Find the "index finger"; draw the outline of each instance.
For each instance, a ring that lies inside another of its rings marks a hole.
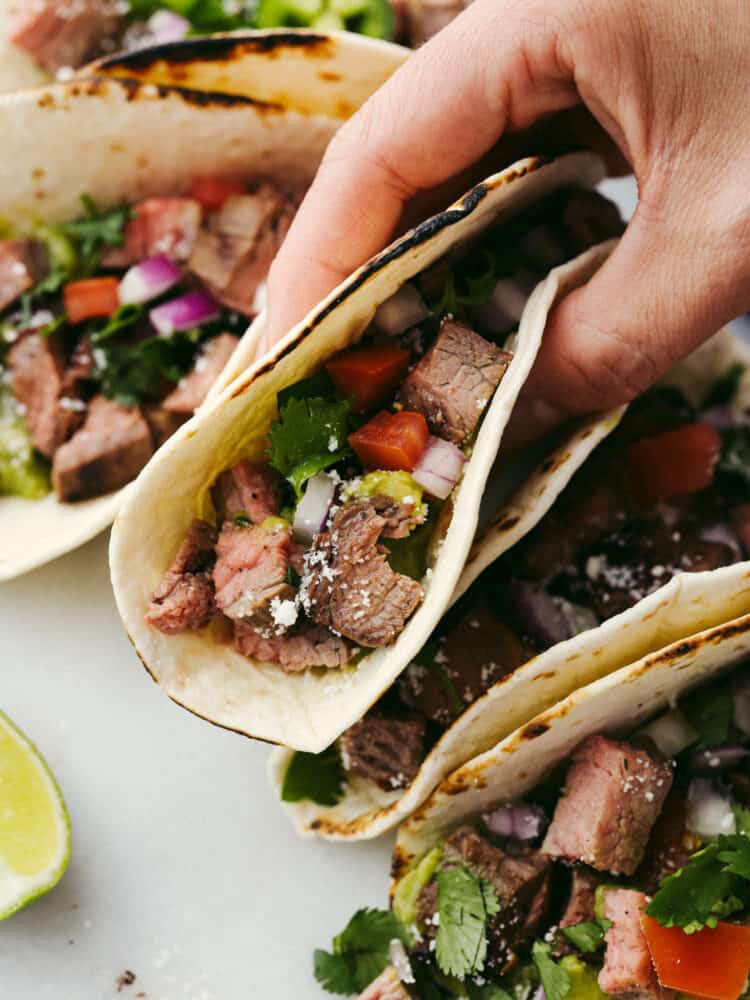
[[[269,275],[269,315],[264,347],[278,339],[348,275],[388,242],[407,204],[417,193],[434,188],[463,171],[489,150],[508,127],[526,127],[542,115],[578,103],[570,69],[561,65],[557,57],[559,20],[550,16],[551,0],[477,0],[461,16],[412,56],[334,137]]]

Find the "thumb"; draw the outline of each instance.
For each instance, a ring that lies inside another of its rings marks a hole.
[[[746,227],[732,222],[742,195],[715,199],[727,205],[727,212],[695,193],[681,205],[661,205],[644,192],[634,217],[611,257],[587,284],[566,297],[551,314],[537,360],[517,405],[506,435],[506,445],[514,448],[541,436],[569,418],[626,403],[652,385],[678,361],[750,305],[750,245]]]

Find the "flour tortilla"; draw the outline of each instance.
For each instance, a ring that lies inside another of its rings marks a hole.
[[[308,801],[281,804],[299,835],[337,840],[372,839],[397,825],[422,804],[441,781],[463,763],[488,749],[536,714],[548,708],[575,689],[587,685],[687,635],[750,612],[750,595],[745,582],[750,564],[745,562],[708,572],[679,575],[628,610],[586,632],[553,646],[499,681],[446,731],[425,759],[415,779],[407,789],[385,792],[372,781],[348,776],[344,798],[331,808]],[[504,504],[475,543],[452,598],[454,603],[484,570],[536,525],[592,451],[616,426],[623,411],[619,409],[584,425],[542,463],[508,503]],[[666,377],[665,382],[679,387],[697,405],[721,375],[738,362],[750,366],[747,348],[727,331],[714,337]],[[285,750],[274,750],[269,761],[269,777],[278,796],[293,754]],[[750,408],[750,382],[744,380],[734,404],[741,410]]]
[[[309,110],[318,94],[321,108],[330,108],[329,85],[337,95],[345,84],[347,68],[357,61],[357,77],[349,111],[403,62],[403,50],[396,46],[366,44],[357,36],[340,36],[305,52],[309,66],[322,65],[336,79],[330,85],[324,75],[303,85],[290,73],[288,84],[289,103],[266,104],[266,87],[258,100],[248,88],[240,95],[211,94],[114,79],[82,79],[33,91],[0,96],[0,133],[3,142],[0,163],[0,220],[24,231],[36,221],[62,222],[80,215],[82,194],[88,194],[103,208],[155,194],[185,194],[193,177],[208,174],[244,179],[265,176],[285,187],[308,185],[341,118]],[[53,495],[37,500],[0,496],[0,581],[11,579],[76,548],[111,524],[124,496],[121,492],[73,504],[60,504]],[[240,344],[216,390],[204,405],[209,406],[219,390],[253,361],[257,344],[257,326]],[[262,62],[276,73],[295,68],[299,50],[280,47],[273,62]],[[247,79],[250,56],[243,56],[243,79]],[[297,110],[302,94],[307,110]],[[224,73],[231,73],[232,62],[227,60]],[[371,71],[368,88],[368,62],[373,54]],[[295,57],[287,68],[287,51]],[[269,45],[274,33],[264,35]]]
[[[506,802],[522,798],[569,758],[574,748],[592,734],[626,735],[647,718],[668,707],[693,687],[731,669],[750,652],[750,613],[732,620],[695,633],[585,686],[531,719],[500,742],[449,775],[399,831],[393,857],[392,890],[415,862],[457,827]],[[750,567],[744,562],[734,584],[748,590]]]
[[[248,660],[209,629],[167,637],[143,622],[150,597],[168,567],[195,516],[212,516],[209,491],[218,474],[244,457],[263,462],[269,428],[276,415],[277,393],[313,373],[334,353],[360,340],[378,307],[410,279],[443,255],[501,219],[510,217],[548,192],[574,184],[592,186],[603,176],[600,161],[585,153],[551,160],[527,159],[478,185],[450,208],[412,230],[352,275],[269,353],[227,389],[206,412],[185,425],[145,469],[119,515],[112,534],[111,563],[114,588],[122,619],[145,666],[170,697],[195,713],[225,728],[300,750],[318,752],[326,748],[379,698],[421,648],[447,607],[475,534],[482,494],[508,418],[539,348],[548,312],[562,285],[581,283],[602,262],[612,247],[594,248],[576,262],[551,273],[531,295],[520,324],[513,359],[485,415],[462,480],[454,492],[452,512],[446,504],[424,584],[426,600],[391,646],[373,651],[353,667],[288,675],[277,665]]]

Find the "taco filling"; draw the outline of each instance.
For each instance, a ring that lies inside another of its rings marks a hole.
[[[220,475],[211,489],[216,524],[196,519],[170,570],[154,594],[145,620],[167,634],[202,628],[214,617],[229,625],[236,648],[245,655],[296,672],[312,667],[343,667],[364,649],[391,645],[420,604],[437,524],[450,515],[451,501],[483,415],[513,359],[508,336],[515,330],[530,292],[551,267],[560,264],[622,228],[616,209],[595,193],[567,191],[552,196],[482,236],[473,246],[438,262],[380,306],[361,343],[334,356],[314,375],[278,394],[278,419],[269,430],[264,466],[243,461]]]
[[[250,319],[262,308],[265,274],[291,220],[296,199],[265,182],[250,190],[247,184],[207,177],[195,179],[189,197],[155,197],[102,212],[87,198],[84,215],[64,225],[36,225],[30,234],[14,235],[0,241],[0,493],[38,499],[53,489],[59,501],[72,502],[107,494],[133,480],[157,448],[200,406],[237,344]]]
[[[362,996],[370,1000],[429,1000],[545,997],[549,1000],[659,999],[678,995],[733,1000],[745,994],[750,961],[750,669],[746,662],[728,676],[693,690],[675,706],[626,738],[604,734],[589,736],[573,751],[571,759],[522,801],[507,803],[455,830],[415,864],[396,886],[392,912],[360,911],[335,944],[334,954],[316,952],[316,976],[324,987],[341,994],[358,993],[384,967],[389,966]]]
[[[633,403],[618,427],[581,468],[537,527],[480,576],[443,620],[417,658],[378,703],[319,759],[302,753],[292,759],[281,792],[283,801],[309,800],[332,806],[345,795],[351,778],[373,782],[386,793],[409,787],[426,757],[446,730],[496,683],[537,654],[624,611],[666,583],[678,572],[711,570],[750,557],[750,420],[732,407],[742,371],[734,366],[711,390],[701,406],[694,407],[676,387],[657,387]],[[332,790],[331,773],[340,775]]]

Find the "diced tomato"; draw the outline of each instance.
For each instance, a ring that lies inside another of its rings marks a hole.
[[[64,288],[63,293],[66,313],[69,320],[73,325],[92,318],[109,317],[115,314],[120,306],[119,295],[119,281],[113,277],[102,277],[69,283]]]
[[[677,429],[637,441],[629,446],[626,453],[629,478],[636,500],[645,507],[675,496],[693,493],[709,487],[713,481],[715,466],[720,456],[722,445],[721,437],[713,427],[704,423],[693,423]]]
[[[410,352],[393,344],[359,346],[343,351],[332,359],[325,367],[339,392],[347,398],[354,398],[359,412],[372,409],[387,398],[399,384],[409,365]]]
[[[401,411],[393,414],[383,411],[377,415],[361,428],[349,436],[349,442],[367,470],[380,469],[390,471],[412,471],[426,448],[429,432],[425,419],[419,412]]]
[[[750,965],[750,927],[721,923],[714,929],[708,928],[688,936],[680,927],[665,928],[653,918],[643,913],[642,925],[659,981],[663,987],[673,989],[688,995],[716,1000],[736,1000],[744,991]]]
[[[219,211],[229,196],[247,194],[247,185],[242,182],[206,176],[193,178],[191,189],[191,196],[200,203],[207,212]]]

